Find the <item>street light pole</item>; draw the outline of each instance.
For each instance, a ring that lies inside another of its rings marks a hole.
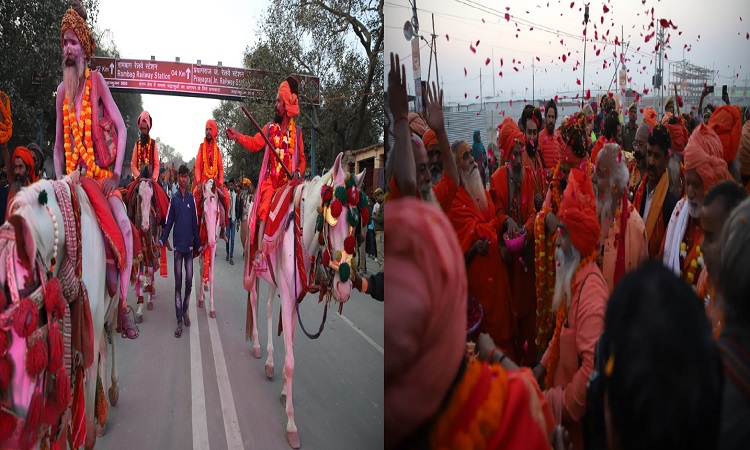
[[[589,6],[585,6],[584,23],[585,21],[584,42],[584,56],[583,71],[582,94],[582,98],[581,102],[582,106],[585,98],[585,71],[586,59],[587,37],[587,26],[589,19]]]

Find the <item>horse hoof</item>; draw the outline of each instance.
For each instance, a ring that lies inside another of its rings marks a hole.
[[[274,369],[273,365],[267,365],[269,364],[265,365],[265,371],[266,377],[270,380],[274,379],[273,378],[274,373]]]
[[[215,310],[211,310],[213,311],[210,311],[209,316],[212,318],[216,318],[216,315]]]
[[[142,323],[143,318],[142,314],[136,314],[135,322],[138,324]]]
[[[204,308],[205,304],[204,300],[199,300],[198,305],[199,308]]]
[[[119,390],[120,389],[115,386],[110,386],[108,393],[110,403],[112,406],[116,406],[118,402],[119,398]]]
[[[254,348],[252,354],[254,358],[259,359],[260,359],[261,355],[261,353],[260,348]]]
[[[154,306],[153,301],[149,300],[147,303],[147,310],[153,310]]]
[[[292,432],[288,431],[287,434],[287,438],[289,446],[294,449],[299,449],[301,445],[297,431]]]
[[[108,427],[106,422],[102,425],[97,424],[96,429],[96,433],[97,437],[103,437],[107,432]]]

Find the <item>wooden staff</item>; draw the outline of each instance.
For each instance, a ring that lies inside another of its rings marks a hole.
[[[249,112],[243,104],[241,108],[243,112],[257,129],[260,134],[264,139],[269,148],[272,149],[272,153],[275,157],[286,173],[291,180],[293,176],[289,170],[283,162],[281,158],[273,149],[275,148],[270,141],[263,131],[262,127],[258,123]]]

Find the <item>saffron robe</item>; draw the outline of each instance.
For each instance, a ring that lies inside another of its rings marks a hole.
[[[648,174],[639,185],[634,196],[633,205],[645,223],[645,227],[648,245],[648,252],[649,258],[655,260],[660,259],[660,254],[661,246],[671,214],[676,204],[677,199],[669,189],[669,178],[665,170],[655,190],[649,209],[648,216],[644,217],[647,198],[647,184]]]
[[[648,259],[648,248],[644,223],[641,217],[630,202],[625,198],[625,206],[621,215],[612,224],[606,232],[606,238],[603,243],[603,256],[601,268],[611,294],[619,280],[626,272],[636,269],[641,263]],[[625,229],[625,238],[624,247],[619,245],[622,234],[623,217],[626,216],[625,211],[628,211]],[[617,273],[616,267],[618,257],[624,258],[624,269],[623,273]],[[621,250],[624,254],[620,255]]]
[[[550,173],[554,167],[555,168],[560,160],[560,153],[565,148],[565,144],[559,134],[553,131],[552,135],[549,134],[546,126],[539,134],[539,149],[541,152],[543,160]]]

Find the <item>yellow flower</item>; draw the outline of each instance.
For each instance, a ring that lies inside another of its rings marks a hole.
[[[696,260],[694,259],[693,259],[690,264],[691,268],[696,269],[698,265]]]

